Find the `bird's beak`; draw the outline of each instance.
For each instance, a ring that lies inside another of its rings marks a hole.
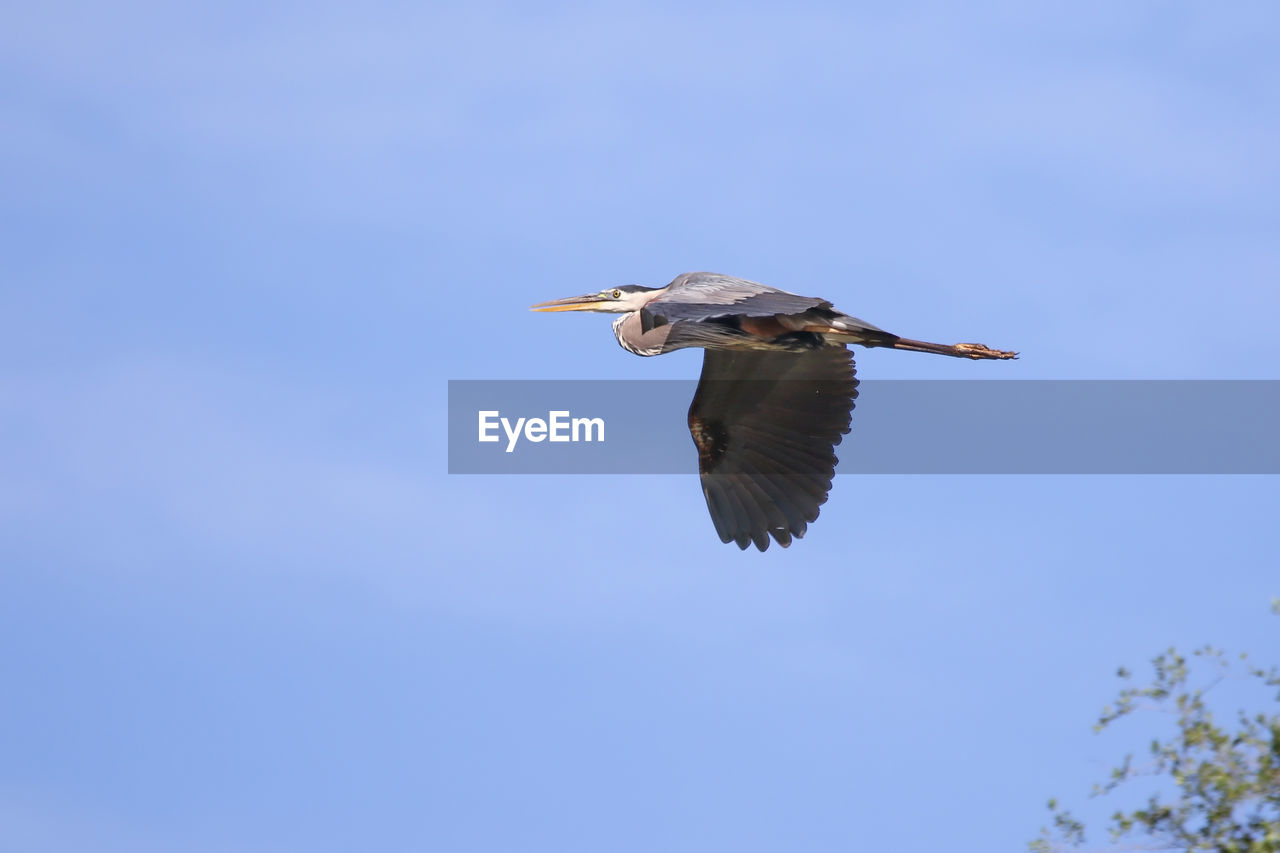
[[[530,307],[532,311],[549,312],[593,310],[596,305],[606,301],[605,297],[598,294],[590,294],[539,303]]]

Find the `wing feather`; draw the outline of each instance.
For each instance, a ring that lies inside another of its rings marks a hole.
[[[640,312],[644,331],[679,321],[696,321],[728,316],[744,316],[759,317],[798,314],[817,308],[832,310],[831,302],[818,298],[801,296],[747,280],[709,272],[684,273],[672,281],[665,293],[645,306]]]
[[[720,539],[744,549],[753,544],[762,551],[767,549],[770,536],[783,547],[803,535],[827,498],[838,459],[833,450],[850,428],[857,383],[852,355],[845,347],[824,347],[804,351],[706,350],[700,382],[689,412],[689,428],[699,455],[699,466],[704,496]]]

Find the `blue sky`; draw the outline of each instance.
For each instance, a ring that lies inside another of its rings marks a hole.
[[[1280,47],[1272,4],[901,4],[891,9],[850,4],[275,4],[53,4],[5,10],[0,35],[0,635],[0,847],[21,850],[397,850],[1018,849],[1041,826],[1047,796],[1076,799],[1156,723],[1099,738],[1089,732],[1119,664],[1137,664],[1171,643],[1275,649],[1277,481],[1262,477],[844,477],[805,540],[759,556],[717,542],[694,477],[449,477],[445,472],[445,382],[452,378],[693,378],[697,353],[640,360],[616,347],[604,317],[530,315],[529,303],[624,283],[663,284],[682,270],[713,269],[832,299],[840,308],[905,336],[1019,348],[1020,362],[983,365],[894,352],[858,353],[860,375],[878,378],[1279,378]]]

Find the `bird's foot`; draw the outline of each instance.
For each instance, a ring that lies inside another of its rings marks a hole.
[[[974,359],[1016,359],[1019,354],[1014,351],[1004,351],[992,349],[983,344],[971,343],[960,343],[955,345],[955,350],[962,355]]]

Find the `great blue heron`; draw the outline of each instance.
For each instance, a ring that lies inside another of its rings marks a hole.
[[[903,338],[834,309],[830,301],[798,295],[746,280],[705,271],[681,274],[664,287],[622,286],[531,306],[537,311],[587,311],[623,314],[612,325],[620,346],[637,355],[652,356],[694,346],[706,350],[700,380],[688,414],[689,428],[698,451],[701,482],[709,511],[722,542],[766,550],[771,536],[783,547],[802,537],[827,498],[838,459],[833,449],[849,431],[857,384],[849,343],[977,359],[1012,359],[1018,354],[969,343],[944,345]]]

